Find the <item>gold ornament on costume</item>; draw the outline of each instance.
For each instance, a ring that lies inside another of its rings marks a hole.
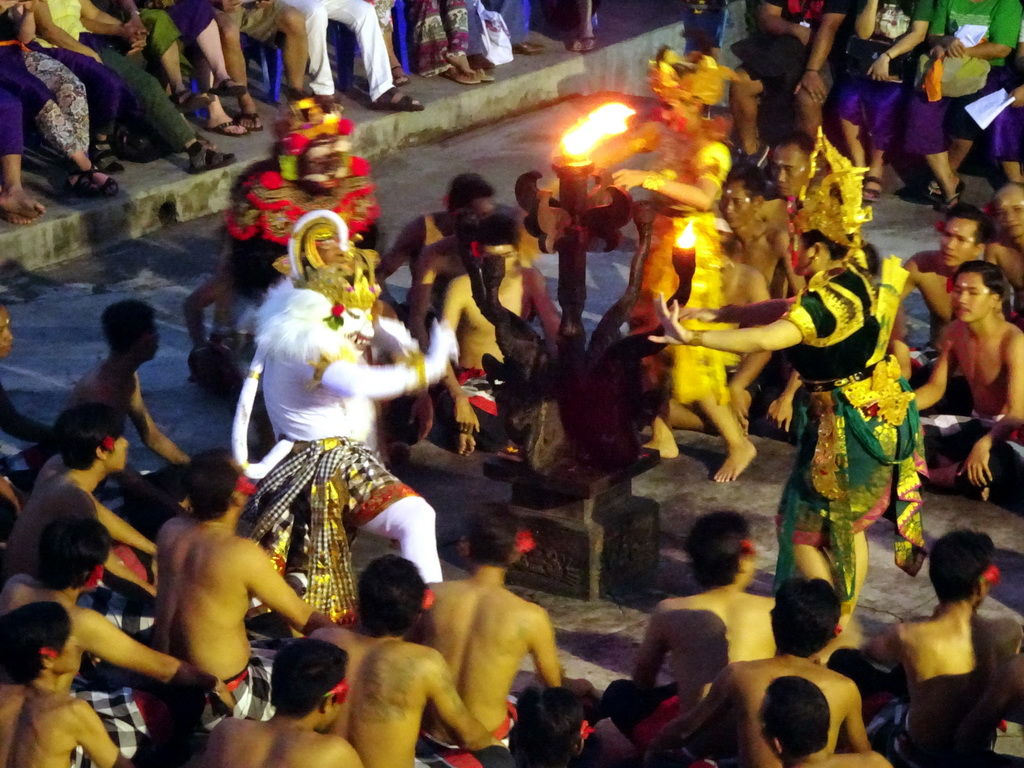
[[[652,89],[656,95],[664,101],[691,101],[706,105],[715,105],[722,99],[726,82],[735,78],[734,72],[729,68],[720,66],[712,57],[696,53],[683,58],[667,47],[663,47],[658,53],[656,59],[650,62],[649,79]]]
[[[816,147],[810,159],[810,181],[806,190],[801,194],[800,231],[807,232],[817,230],[834,243],[850,247],[853,259],[863,268],[863,255],[860,251],[861,240],[860,231],[861,226],[872,219],[872,208],[863,206],[863,177],[868,169],[856,167],[829,142],[819,127]]]
[[[380,294],[380,288],[375,279],[372,266],[361,267],[353,271],[341,265],[312,271],[305,280],[299,283],[298,287],[316,291],[331,300],[333,306],[339,306],[349,310],[353,309],[368,312],[372,309]],[[364,254],[373,252],[360,251]]]

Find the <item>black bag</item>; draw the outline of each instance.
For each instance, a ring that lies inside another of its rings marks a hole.
[[[140,131],[135,129],[124,123],[118,123],[111,139],[111,146],[116,156],[120,159],[135,163],[150,163],[162,157],[167,151],[163,144],[150,138]]]
[[[846,50],[846,57],[847,71],[851,74],[867,76],[869,70],[876,60],[892,46],[891,42],[869,39],[861,39],[854,35],[849,38]],[[912,51],[890,60],[889,71],[891,76],[899,78],[899,82],[913,81],[916,70],[916,65]]]

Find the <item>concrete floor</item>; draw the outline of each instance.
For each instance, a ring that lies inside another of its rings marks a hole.
[[[228,444],[232,404],[207,395],[188,382],[185,360],[190,347],[180,314],[180,302],[217,261],[219,220],[211,216],[35,274],[12,269],[0,279],[0,299],[10,308],[16,340],[12,355],[0,363],[0,376],[16,403],[31,415],[48,420],[59,410],[74,379],[103,354],[98,318],[104,305],[129,295],[142,298],[157,306],[162,339],[159,356],[140,371],[144,391],[155,420],[187,451]],[[698,514],[717,509],[741,510],[751,520],[762,569],[756,588],[767,593],[776,555],[773,517],[782,482],[790,470],[793,448],[786,443],[755,437],[760,456],[739,482],[721,485],[709,481],[709,471],[721,458],[721,442],[715,437],[679,433],[683,454],[638,478],[636,492],[660,501],[662,533],[660,572],[656,591],[615,601],[585,602],[536,593],[528,594],[552,613],[567,673],[588,676],[598,687],[629,672],[649,609],[661,596],[691,591],[681,540]],[[439,208],[448,178],[461,171],[483,172],[497,188],[502,201],[511,204],[514,179],[525,170],[548,171],[554,138],[587,107],[574,101],[429,146],[395,153],[374,166],[386,232],[392,236],[409,216]],[[449,577],[459,574],[452,547],[466,510],[488,501],[505,499],[506,487],[482,478],[480,457],[459,458],[430,445],[419,445],[402,473],[438,510],[438,534]],[[1005,577],[983,609],[989,613],[1022,618],[1024,599],[1024,518],[992,505],[928,493],[923,513],[929,541],[958,526],[988,531],[998,546],[997,562]],[[934,602],[926,572],[912,579],[893,566],[890,526],[883,521],[870,530],[872,545],[869,574],[858,615],[869,633],[894,620],[927,614]],[[866,231],[882,252],[906,256],[937,243],[933,211],[886,196],[876,207],[876,217]],[[590,256],[588,316],[593,320],[617,297],[625,283],[629,244],[620,252]],[[367,536],[356,541],[359,562],[384,550]],[[1019,737],[1002,739],[1002,750],[1023,755]],[[547,256],[539,266],[550,279],[555,275],[555,260]],[[133,460],[144,466],[153,464],[143,449],[134,451]],[[404,270],[393,278],[397,293],[409,282]],[[920,306],[911,304],[918,332],[922,329]],[[988,191],[978,186],[972,194],[981,201]]]

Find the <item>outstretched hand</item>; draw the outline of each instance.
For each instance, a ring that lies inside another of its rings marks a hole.
[[[431,353],[437,355],[444,354],[445,359],[449,360],[454,363],[458,361],[458,343],[455,334],[450,327],[441,322],[435,322],[431,330],[430,349]]]
[[[682,317],[682,310],[677,301],[672,301],[670,305],[666,305],[664,294],[659,294],[655,309],[662,326],[662,330],[665,335],[659,336],[652,335],[648,337],[651,342],[675,345],[684,345],[690,343],[693,333],[681,325]]]

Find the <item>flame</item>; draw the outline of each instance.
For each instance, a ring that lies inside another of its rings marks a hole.
[[[696,243],[696,234],[691,220],[677,239],[675,244],[678,249],[683,250],[693,250]]]
[[[621,103],[609,103],[600,107],[577,123],[561,140],[562,153],[570,158],[583,159],[605,138],[624,133],[627,129],[627,119],[637,112]]]

